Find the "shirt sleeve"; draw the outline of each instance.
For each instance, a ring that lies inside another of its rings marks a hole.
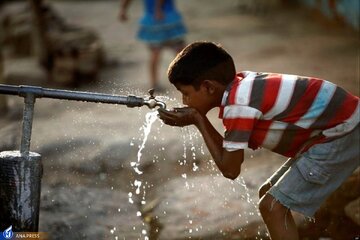
[[[252,107],[241,105],[229,105],[224,108],[223,117],[223,122],[225,129],[225,134],[223,143],[223,147],[228,151],[235,151],[235,150],[248,148],[248,145],[251,134],[258,119],[262,117],[262,112]]]

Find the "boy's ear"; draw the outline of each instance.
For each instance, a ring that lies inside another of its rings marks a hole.
[[[204,80],[201,85],[202,85],[209,94],[211,94],[215,93],[216,89],[216,85],[214,81],[210,80]]]

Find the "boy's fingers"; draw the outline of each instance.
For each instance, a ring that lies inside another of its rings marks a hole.
[[[170,114],[175,112],[172,110],[168,110],[159,108],[158,111],[159,113],[166,114]]]
[[[172,115],[171,115],[167,113],[162,112],[160,113],[159,114],[161,119],[165,119],[172,118]]]
[[[157,111],[162,112],[167,112],[168,110],[167,109],[159,108],[158,107]]]
[[[171,112],[167,110],[159,109],[158,112],[161,117],[171,116]]]
[[[172,120],[174,119],[165,118],[161,120],[167,125],[174,126],[178,125],[177,124],[176,121]]]
[[[167,123],[171,121],[175,121],[176,116],[173,115],[173,114],[166,112],[159,112],[159,116],[161,120],[162,119],[165,123]]]
[[[174,111],[177,112],[181,112],[188,111],[189,107],[182,107],[180,108],[174,108]]]
[[[166,125],[175,126],[179,126],[179,121],[178,117],[173,115],[174,114],[169,114],[166,112],[161,112],[160,114],[159,112],[160,118]]]
[[[160,108],[157,110],[159,114],[163,114],[167,112],[168,112],[168,110]]]
[[[160,116],[171,118],[176,118],[177,116],[177,112],[171,111],[163,111],[159,112],[160,114]]]

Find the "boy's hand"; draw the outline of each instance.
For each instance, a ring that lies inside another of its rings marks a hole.
[[[160,119],[162,119],[165,124],[173,126],[177,126],[181,127],[190,125],[194,124],[196,125],[198,117],[200,116],[200,114],[196,109],[188,107],[183,107],[185,108],[175,108],[172,110],[158,109]]]

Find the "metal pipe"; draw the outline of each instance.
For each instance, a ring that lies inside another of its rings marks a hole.
[[[15,95],[24,97],[29,93],[33,94],[34,98],[47,98],[69,100],[82,101],[99,103],[114,104],[126,105],[128,107],[140,107],[146,105],[150,108],[161,107],[166,109],[166,104],[156,99],[152,96],[148,99],[131,95],[127,96],[115,95],[99,93],[76,91],[64,90],[44,88],[35,86],[16,86],[10,85],[0,84],[0,94]]]
[[[22,134],[20,149],[20,153],[25,156],[29,156],[32,127],[33,117],[34,110],[35,98],[33,94],[29,93],[30,94],[26,94],[24,101],[23,121]]]

